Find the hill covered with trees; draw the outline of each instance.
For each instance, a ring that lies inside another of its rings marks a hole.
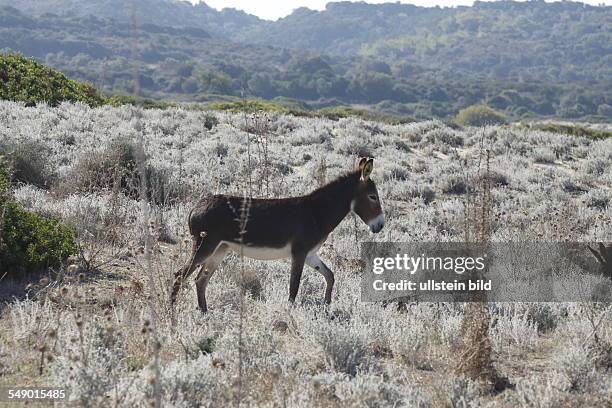
[[[165,0],[137,0],[132,7],[117,0],[86,1],[82,0],[0,0],[0,50],[21,52],[67,73],[71,77],[91,82],[107,92],[132,93],[137,71],[140,94],[147,97],[192,101],[224,100],[245,96],[286,101],[316,108],[340,105],[364,107],[389,113],[419,117],[450,117],[468,106],[483,103],[503,112],[511,118],[554,117],[575,120],[611,121],[612,113],[612,7],[595,7],[572,2],[476,2],[473,7],[425,8],[402,4],[330,3],[322,12],[299,8],[289,16],[272,23],[230,8],[218,11],[205,5]]]

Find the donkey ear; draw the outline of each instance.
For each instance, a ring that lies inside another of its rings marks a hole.
[[[370,174],[372,173],[373,167],[373,160],[371,157],[370,159],[366,159],[366,161],[362,169],[361,175],[361,179],[365,181],[369,179]]]
[[[368,160],[366,157],[362,157],[364,158],[360,158],[357,164],[357,169],[361,171],[363,171],[364,168]]]

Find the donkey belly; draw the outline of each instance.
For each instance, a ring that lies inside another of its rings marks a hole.
[[[238,254],[242,254],[246,257],[259,260],[273,260],[289,258],[291,257],[291,245],[289,244],[285,245],[284,247],[276,248],[259,247],[246,245],[242,245],[238,243],[223,241],[230,249]]]

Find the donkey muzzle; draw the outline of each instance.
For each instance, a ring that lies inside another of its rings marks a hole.
[[[377,233],[381,231],[383,229],[385,222],[384,215],[380,214],[369,223],[369,227],[373,233]]]

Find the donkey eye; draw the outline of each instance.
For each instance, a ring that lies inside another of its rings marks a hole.
[[[370,200],[375,201],[379,200],[378,199],[377,195],[372,194],[368,196]]]

